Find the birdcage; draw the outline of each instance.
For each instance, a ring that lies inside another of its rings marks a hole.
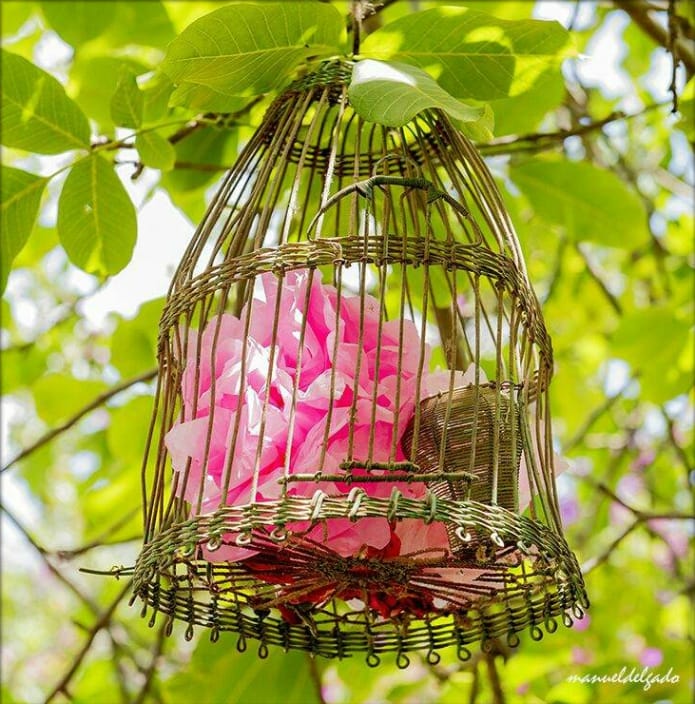
[[[392,651],[399,666],[408,665],[408,652],[421,651],[434,663],[439,649],[453,645],[461,659],[470,657],[469,644],[503,637],[513,646],[526,628],[534,640],[579,616],[588,605],[580,569],[562,534],[555,483],[548,394],[553,364],[551,345],[512,225],[492,177],[473,146],[440,110],[425,110],[399,129],[363,121],[347,99],[351,64],[331,61],[289,87],[272,105],[218,189],[174,276],[160,324],[158,348],[159,379],[143,474],[145,541],[134,570],[134,599],[139,597],[152,624],[162,616],[170,633],[176,618],[187,623],[186,638],[200,625],[214,639],[231,630],[241,651],[254,640],[262,657],[271,645],[339,658],[362,652],[370,666]]]

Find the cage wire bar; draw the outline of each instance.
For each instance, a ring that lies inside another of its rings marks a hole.
[[[580,616],[589,605],[577,561],[563,538],[556,491],[548,393],[553,367],[552,348],[514,230],[492,177],[476,150],[440,110],[426,110],[397,130],[361,120],[347,98],[350,62],[327,62],[315,73],[295,82],[276,100],[222,182],[174,275],[160,324],[158,346],[159,379],[143,471],[145,540],[134,569],[134,591],[152,625],[161,613],[170,633],[175,619],[187,621],[186,639],[201,625],[215,641],[223,630],[234,632],[241,651],[254,639],[263,658],[271,645],[339,658],[362,652],[371,666],[386,652],[395,652],[398,666],[407,666],[410,651],[422,651],[435,663],[440,648],[454,645],[461,660],[470,657],[470,644],[502,637],[513,647],[525,629],[535,640]],[[320,423],[302,429],[308,377],[318,348],[326,355]],[[306,322],[318,294],[327,313],[320,334]],[[283,437],[271,472],[265,472],[270,437]],[[297,351],[289,361],[280,339],[289,324]],[[387,545],[370,545],[373,526],[391,536]],[[281,400],[277,393],[280,364],[289,370]],[[306,435],[301,456],[291,448],[299,430]],[[335,549],[346,534],[356,545]],[[378,420],[389,409],[390,426]]]

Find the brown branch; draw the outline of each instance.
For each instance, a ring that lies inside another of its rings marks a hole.
[[[318,700],[322,704],[326,704],[322,689],[321,674],[318,669],[316,658],[306,653],[310,675]]]
[[[89,651],[96,636],[100,631],[108,626],[116,609],[130,589],[131,585],[131,580],[129,580],[114,600],[95,623],[90,630],[83,646],[73,660],[68,670],[50,693],[45,700],[45,704],[49,704],[59,693],[63,693],[69,698],[68,686]]]
[[[570,137],[577,136],[581,137],[600,130],[605,126],[613,122],[630,120],[641,116],[650,111],[663,107],[666,103],[652,103],[636,113],[626,113],[619,111],[615,111],[601,119],[584,124],[580,124],[573,128],[543,133],[531,133],[523,135],[506,135],[492,140],[486,143],[477,143],[476,146],[483,155],[490,156],[526,152],[536,152],[545,150],[560,144]]]
[[[583,441],[585,437],[593,425],[602,415],[608,411],[621,399],[623,394],[634,380],[632,376],[614,395],[609,397],[599,406],[591,412],[584,423],[577,432],[563,447],[563,454],[567,454],[570,450]]]
[[[63,550],[47,551],[48,554],[52,554],[62,560],[70,560],[87,552],[95,548],[111,545],[121,544],[134,541],[143,538],[140,534],[123,539],[109,542],[107,538],[128,522],[135,514],[139,512],[139,508],[134,508],[117,521],[93,540],[79,547],[71,549]]]
[[[681,61],[686,69],[686,82],[695,72],[695,49],[692,42],[680,36],[672,41],[669,30],[662,25],[651,15],[652,9],[648,3],[637,0],[613,0],[614,5],[628,14],[633,22],[658,44],[668,50],[672,50],[674,62]]]
[[[31,534],[28,530],[4,504],[0,504],[0,509],[38,554],[49,571],[83,603],[95,614],[99,611],[98,606],[90,597],[85,594],[56,567],[52,563],[48,557],[48,552]]]
[[[138,383],[149,381],[157,375],[157,370],[153,369],[138,376],[123,382],[97,397],[62,424],[44,434],[35,442],[20,452],[16,456],[0,469],[0,473],[5,472],[13,466],[53,440],[59,435],[71,428],[85,416],[103,405],[116,395]]]
[[[143,704],[152,686],[159,659],[163,652],[165,640],[165,635],[167,624],[163,623],[159,628],[149,664],[145,672],[145,680],[137,696],[133,701],[133,704]]]
[[[586,266],[586,270],[590,277],[597,285],[615,312],[620,316],[622,315],[622,306],[614,294],[609,290],[607,285],[598,272],[592,264],[587,254],[582,248],[580,243],[576,243],[575,248]]]
[[[493,697],[493,704],[505,704],[505,698],[500,679],[496,666],[494,655],[487,654],[485,658],[490,683]]]
[[[618,535],[602,553],[596,557],[588,559],[581,567],[581,571],[585,576],[607,561],[613,552],[623,540],[629,536],[634,530],[642,524],[641,519],[635,519],[631,524]]]

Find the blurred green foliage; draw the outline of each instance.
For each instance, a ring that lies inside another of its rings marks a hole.
[[[266,660],[238,651],[232,635],[213,645],[200,633],[189,644],[180,625],[168,640],[119,595],[124,583],[77,572],[133,563],[139,546],[140,464],[149,422],[160,298],[146,301],[132,317],[109,312],[97,322],[85,310],[129,261],[136,238],[135,212],[160,193],[192,223],[201,217],[214,186],[260,120],[272,93],[319,56],[349,54],[344,28],[349,2],[285,4],[277,23],[261,28],[257,5],[204,2],[3,2],[2,242],[3,278],[12,267],[2,305],[4,463],[23,453],[3,474],[3,701],[220,703],[329,702],[502,702],[492,685],[498,677],[505,702],[524,704],[691,702],[692,688],[692,500],[693,81],[679,68],[680,113],[671,115],[670,70],[654,70],[669,55],[611,2],[557,3],[565,25],[539,22],[540,2],[417,3],[398,0],[364,22],[363,56],[418,64],[457,98],[476,97],[496,120],[492,138],[481,128],[479,145],[498,179],[553,339],[557,367],[552,392],[556,439],[573,467],[558,482],[567,536],[585,571],[592,606],[584,622],[491,659],[477,653],[467,665],[447,651],[435,667],[418,658],[403,672],[388,660],[372,671],[361,661],[325,662],[272,650]],[[223,86],[185,65],[187,41],[207,33],[211,12],[248,19],[251,34],[273,57],[275,71],[260,70],[250,56],[209,56],[210,65],[224,72],[234,60],[239,80]],[[572,682],[571,675],[606,675],[645,668],[679,676],[679,682],[652,685]],[[618,57],[603,82],[583,71],[584,55],[594,55],[607,40],[618,45]],[[326,22],[299,47],[291,27],[305,31],[319,12]],[[694,29],[685,2],[677,2],[681,25]],[[505,59],[500,64],[485,55],[493,38]],[[474,29],[475,42],[462,40],[465,27]]]

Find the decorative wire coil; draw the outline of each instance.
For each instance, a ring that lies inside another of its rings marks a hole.
[[[161,374],[143,470],[145,543],[134,568],[134,597],[144,601],[143,613],[164,614],[170,632],[175,618],[209,629],[213,641],[223,630],[238,633],[237,649],[257,640],[262,658],[271,644],[331,657],[365,653],[369,665],[377,665],[382,653],[394,651],[399,667],[408,663],[406,652],[425,651],[431,663],[440,648],[455,646],[461,659],[470,657],[469,644],[504,637],[511,646],[519,642],[516,634],[528,628],[533,639],[555,630],[559,618],[568,626],[588,605],[579,565],[563,539],[554,480],[548,393],[552,373],[552,348],[539,305],[528,281],[519,245],[491,174],[474,148],[441,111],[428,109],[398,130],[364,122],[352,110],[347,95],[351,65],[333,61],[291,86],[274,103],[224,179],[174,276],[160,324],[158,355]],[[315,290],[321,290],[333,306],[334,330],[311,342],[328,350],[326,416],[317,426],[320,454],[307,468],[298,467],[292,444],[302,393],[309,305]],[[357,367],[345,377],[353,380],[351,405],[339,406],[335,369],[341,364],[340,325],[348,308],[355,317]],[[269,400],[281,350],[279,329],[298,320],[291,398]],[[285,454],[277,461],[277,475],[262,474],[262,458],[274,411],[289,417]],[[411,535],[442,527],[445,541],[399,553],[406,525]],[[303,312],[282,313],[283,288],[290,280],[307,284]],[[242,398],[254,382],[262,404],[258,425],[238,431],[244,417]],[[172,439],[184,427],[203,449],[182,464]],[[270,336],[266,368],[248,370],[248,349],[259,343],[254,335]],[[368,541],[350,554],[340,554],[333,541],[337,526]],[[237,345],[243,350],[236,387],[224,401],[231,362],[221,354]],[[391,533],[387,547],[370,546],[368,533],[358,533],[370,521]],[[371,395],[372,421],[360,432],[357,392]],[[339,462],[328,451],[340,446],[332,424],[340,410],[345,418]],[[377,440],[377,414],[390,409],[389,438]],[[379,368],[395,365],[388,392],[379,389]],[[418,329],[419,341],[406,350],[406,332]],[[377,341],[365,356],[368,322]],[[401,343],[396,351],[387,348],[386,331]],[[275,295],[272,316],[258,320]],[[407,380],[414,398],[399,398]],[[227,338],[222,330],[230,324],[238,332]],[[520,504],[522,480],[529,510]],[[357,387],[365,374],[374,386]],[[408,356],[414,370],[409,378],[404,359]],[[231,418],[223,434],[215,424]],[[443,380],[433,394],[427,385]]]

